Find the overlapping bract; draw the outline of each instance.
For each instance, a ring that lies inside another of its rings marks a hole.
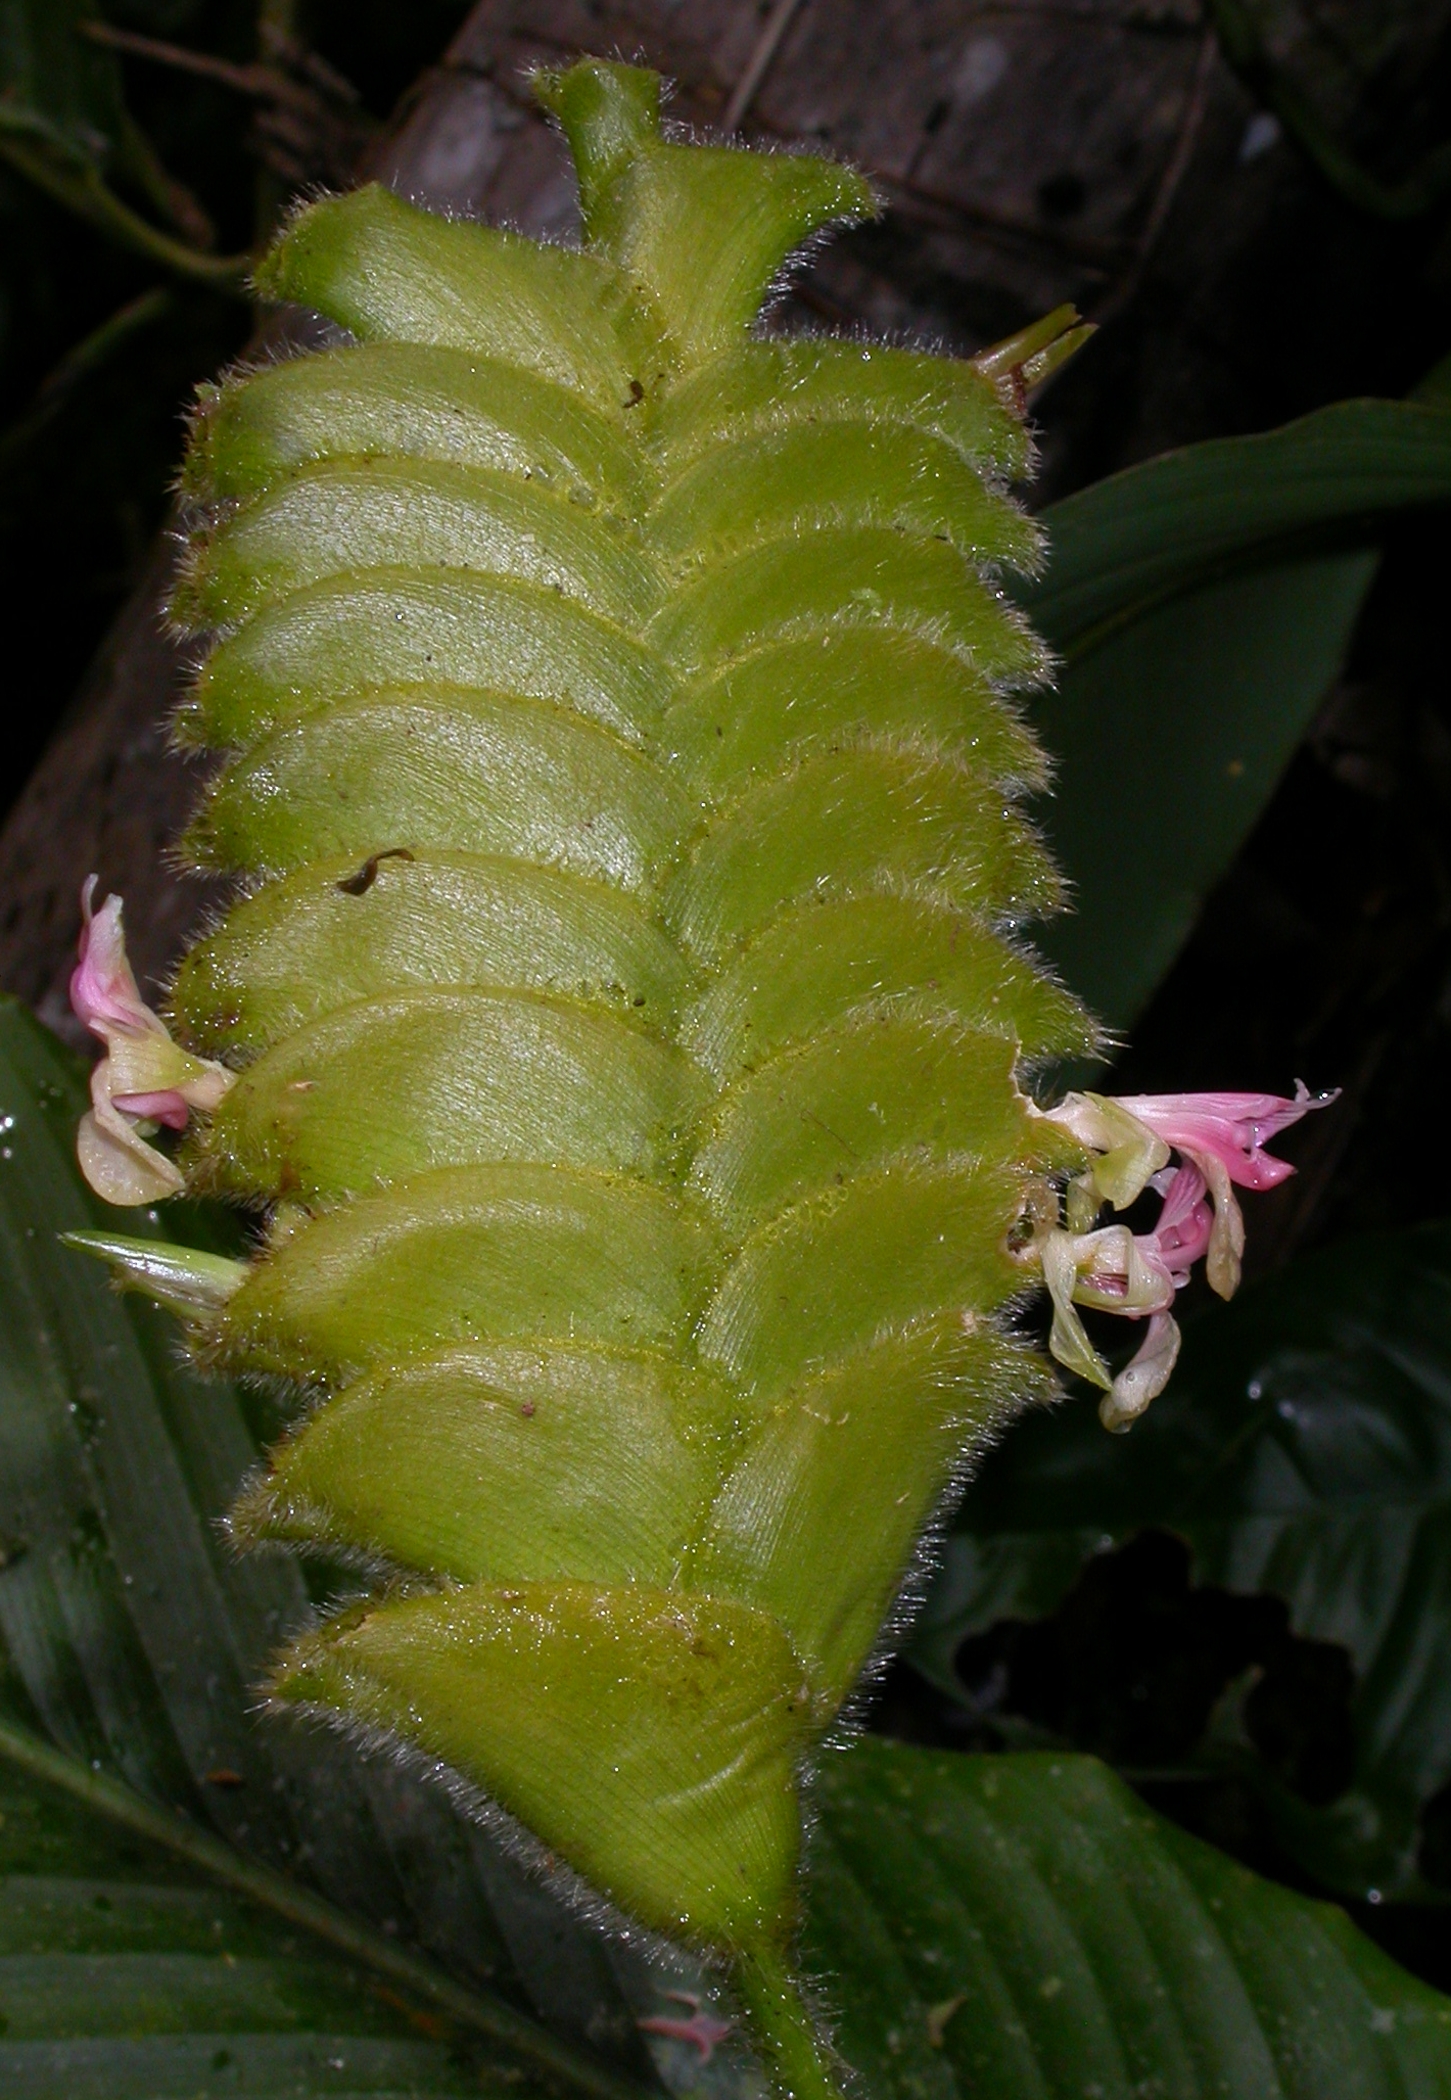
[[[1089,1024],[1004,932],[1055,901],[1055,876],[1012,799],[1041,763],[1003,694],[1041,675],[1041,649],[997,593],[994,566],[1034,559],[1034,532],[1002,486],[1026,461],[1021,420],[992,370],[849,340],[763,340],[752,324],[786,254],[822,226],[871,209],[861,181],[829,162],[673,144],[661,137],[652,76],[590,63],[544,85],[578,160],[588,246],[574,253],[422,213],[375,188],[310,207],[268,258],[262,285],[349,330],[350,345],[234,379],[202,406],[186,476],[199,519],[177,615],[217,633],[181,727],[229,756],[188,838],[197,862],[241,872],[252,891],[182,966],[170,1007],[181,1039],[242,1069],[188,1159],[192,1184],[275,1206],[268,1245],[205,1338],[216,1360],[302,1379],[325,1395],[236,1514],[238,1533],[347,1548],[387,1578],[372,1602],[326,1623],[281,1660],[274,1689],[448,1760],[630,1914],[725,1950],[780,1947],[793,1927],[798,1769],[872,1655],[925,1523],[968,1452],[1041,1378],[998,1318],[1023,1284],[1010,1237],[1032,1175],[1074,1150],[1017,1092],[1017,1063],[1085,1047]]]

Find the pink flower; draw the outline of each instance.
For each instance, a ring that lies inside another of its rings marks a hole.
[[[165,1032],[162,1022],[143,1002],[127,957],[122,922],[122,899],[110,894],[98,912],[93,910],[93,900],[99,877],[93,874],[86,880],[81,894],[82,925],[77,964],[69,983],[72,1008],[85,1026],[106,1040],[111,1031]]]
[[[1210,1153],[1221,1160],[1231,1182],[1257,1191],[1274,1187],[1295,1173],[1292,1164],[1265,1153],[1262,1147],[1312,1110],[1331,1104],[1339,1091],[1313,1097],[1300,1081],[1293,1098],[1254,1093],[1191,1093],[1150,1096],[1113,1097],[1118,1107],[1147,1127],[1171,1147],[1193,1158]]]
[[[1195,1165],[1186,1163],[1155,1176],[1151,1186],[1163,1199],[1160,1213],[1150,1237],[1177,1290],[1188,1283],[1194,1264],[1206,1254],[1212,1234],[1213,1213],[1206,1197],[1205,1177]]]
[[[1311,1110],[1329,1105],[1337,1095],[1312,1096],[1299,1081],[1293,1098],[1243,1093],[1116,1097],[1074,1093],[1045,1115],[1072,1133],[1090,1154],[1090,1165],[1067,1190],[1067,1227],[1051,1223],[1037,1244],[1044,1280],[1055,1304],[1049,1350],[1059,1361],[1105,1391],[1100,1416],[1109,1429],[1126,1429],[1166,1384],[1178,1355],[1180,1333],[1168,1309],[1201,1258],[1211,1287],[1228,1299],[1240,1281],[1245,1226],[1233,1188],[1270,1189],[1294,1172],[1292,1165],[1265,1152],[1264,1145]],[[1118,1377],[1111,1377],[1074,1308],[1080,1304],[1150,1323],[1142,1346]],[[1123,1210],[1149,1187],[1161,1198],[1161,1210],[1150,1232],[1132,1235],[1125,1226],[1092,1227],[1103,1202]],[[1177,1169],[1166,1164],[1173,1151],[1181,1156]]]
[[[80,1021],[105,1044],[106,1054],[95,1067],[91,1081],[92,1108],[82,1120],[77,1137],[78,1158],[87,1181],[107,1201],[120,1205],[147,1204],[180,1191],[184,1179],[171,1161],[144,1141],[158,1124],[183,1130],[193,1109],[214,1110],[234,1079],[220,1064],[195,1058],[174,1042],[162,1021],[143,1001],[126,954],[120,897],[109,896],[98,912],[92,909],[97,879],[93,874],[83,888],[79,959],[70,984],[72,1006]]]
[[[1296,1171],[1289,1163],[1263,1152],[1264,1145],[1313,1109],[1328,1105],[1337,1095],[1312,1096],[1300,1081],[1293,1099],[1249,1092],[1118,1097],[1116,1105],[1198,1169],[1213,1200],[1213,1223],[1207,1248],[1206,1273],[1211,1287],[1223,1298],[1231,1297],[1239,1285],[1245,1236],[1242,1214],[1233,1191],[1235,1184],[1259,1191],[1276,1186]]]
[[[716,2049],[732,2031],[733,2022],[721,2020],[702,2008],[700,1998],[695,1993],[667,1991],[663,1995],[689,2008],[689,2018],[660,2015],[639,2019],[636,2024],[642,2031],[685,2042],[697,2048],[702,2065],[710,2060]]]

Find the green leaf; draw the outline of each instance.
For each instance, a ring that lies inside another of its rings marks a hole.
[[[0,137],[7,133],[76,166],[99,166],[107,159],[123,132],[124,120],[119,71],[114,54],[84,34],[84,25],[99,18],[91,0],[0,0]]]
[[[867,1739],[823,1774],[808,1951],[839,1980],[840,2041],[880,2099],[985,2100],[1204,2100],[1210,2095],[1281,2100],[1425,2100],[1451,2093],[1451,2001],[1403,1973],[1335,1910],[1260,1879],[1147,1810],[1105,1767],[1088,1757],[941,1755]]]
[[[457,2044],[439,2039],[441,2023],[428,2012],[413,2012],[362,1966],[346,1963],[298,1928],[180,1862],[171,1850],[81,1804],[71,1792],[5,1761],[0,1764],[0,2089],[17,2100],[151,2100],[159,2094],[244,2093],[308,2096],[462,2095],[487,2089]]]
[[[988,1463],[967,1499],[912,1651],[929,1675],[949,1689],[957,1644],[1001,1616],[1035,1617],[1054,1610],[1088,1555],[1154,1524],[1186,1538],[1198,1581],[1283,1597],[1296,1635],[1344,1645],[1355,1664],[1356,1771],[1350,1790],[1327,1808],[1313,1809],[1260,1771],[1281,1840],[1317,1877],[1348,1894],[1435,1897],[1417,1871],[1418,1814],[1451,1777],[1451,1223],[1350,1241],[1306,1259],[1190,1325],[1173,1383],[1128,1438],[1106,1438],[1087,1403],[1026,1419]]]
[[[256,1688],[286,1634],[309,1617],[310,1597],[292,1557],[232,1554],[218,1524],[279,1418],[274,1402],[248,1402],[229,1383],[199,1378],[178,1356],[173,1322],[137,1301],[116,1296],[94,1262],[60,1244],[60,1233],[114,1224],[115,1214],[89,1196],[73,1164],[75,1119],[85,1100],[80,1067],[15,1001],[0,1002],[0,1442],[0,1712],[149,1800],[180,1812],[247,1858],[298,1874],[367,1929],[422,1948],[477,1994],[493,1991],[506,2018],[535,2015],[556,2032],[530,2031],[551,2054],[558,2046],[586,2085],[647,2067],[634,2012],[657,2009],[658,1978],[641,1956],[617,1957],[436,1788],[329,1735],[257,1713]],[[129,1230],[157,1234],[156,1214],[127,1213]],[[166,1232],[184,1230],[185,1206],[171,1206]]]
[[[1022,597],[1036,624],[1056,648],[1075,660],[1110,624],[1121,625],[1154,603],[1247,562],[1258,563],[1295,538],[1331,527],[1370,523],[1405,507],[1444,503],[1451,494],[1451,425],[1442,409],[1392,401],[1352,400],[1334,404],[1268,433],[1214,440],[1178,449],[1107,478],[1047,510],[1053,553],[1048,571]]]
[[[1339,669],[1378,560],[1374,552],[1308,558],[1222,579],[1147,608],[1068,663],[1057,691],[1044,696],[1034,711],[1045,743],[1057,763],[1057,794],[1043,821],[1072,888],[1072,909],[1045,931],[1041,945],[1074,991],[1115,1031],[1132,1024],[1192,929],[1204,898],[1248,834]]]
[[[1247,836],[1338,668],[1376,565],[1368,548],[1388,514],[1451,499],[1451,419],[1439,408],[1407,403],[1350,400],[1263,435],[1212,441],[1173,452],[1104,480],[1045,513],[1052,549],[1046,575],[1018,595],[1038,627],[1065,660],[1059,686],[1034,704],[1034,719],[1057,766],[1057,793],[1042,820],[1075,892],[1075,912],[1052,926],[1042,944],[1076,991],[1115,1029],[1133,1021],[1189,931],[1203,898]]]

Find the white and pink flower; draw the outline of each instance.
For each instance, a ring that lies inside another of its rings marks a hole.
[[[70,982],[71,1007],[82,1022],[107,1048],[91,1077],[91,1107],[78,1128],[77,1153],[85,1179],[104,1200],[122,1207],[147,1204],[179,1192],[184,1179],[172,1161],[145,1141],[160,1126],[183,1130],[193,1109],[213,1111],[233,1082],[233,1074],[218,1063],[193,1057],[174,1042],[161,1019],[142,999],[126,954],[120,897],[111,894],[97,911],[92,908],[97,879],[93,874],[83,888],[79,959]]]
[[[1074,1135],[1090,1153],[1090,1166],[1068,1186],[1065,1225],[1050,1224],[1037,1241],[1043,1275],[1055,1309],[1049,1349],[1061,1364],[1103,1389],[1100,1415],[1109,1429],[1126,1430],[1165,1386],[1179,1354],[1179,1331],[1169,1309],[1202,1258],[1210,1287],[1227,1300],[1239,1285],[1245,1228],[1234,1188],[1271,1189],[1295,1171],[1289,1163],[1263,1150],[1274,1137],[1337,1096],[1314,1096],[1299,1082],[1293,1099],[1249,1092],[1112,1097],[1074,1093],[1044,1115]],[[1148,1322],[1145,1339],[1130,1362],[1115,1378],[1094,1348],[1076,1308],[1083,1305]],[[1102,1204],[1124,1210],[1148,1188],[1161,1199],[1160,1213],[1149,1232],[1134,1234],[1125,1225],[1093,1226]]]

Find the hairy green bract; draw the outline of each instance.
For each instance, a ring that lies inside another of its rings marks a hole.
[[[1092,1024],[1017,938],[1058,897],[1054,871],[1015,800],[1043,768],[1011,697],[1044,675],[1044,653],[996,579],[1037,559],[1037,534],[1006,488],[1027,467],[1022,388],[1077,338],[1063,315],[971,364],[845,338],[771,337],[758,317],[788,255],[822,230],[875,209],[861,179],[829,161],[680,143],[662,134],[654,75],[590,62],[537,83],[574,149],[587,238],[578,252],[428,215],[373,187],[301,211],[262,266],[261,290],[337,323],[347,345],[231,378],[202,403],[185,473],[195,526],[175,614],[209,640],[180,733],[226,756],[184,844],[193,863],[242,877],[242,900],[182,964],[165,1030],[140,1031],[100,1092],[87,1143],[133,1201],[157,1194],[131,1124],[174,1097],[211,1112],[167,1175],[264,1211],[266,1240],[245,1266],[149,1258],[149,1286],[187,1310],[207,1362],[292,1379],[317,1398],[234,1514],[237,1535],[341,1549],[377,1577],[368,1600],[325,1619],[278,1658],[271,1694],[449,1765],[625,1916],[726,1958],[784,2091],[830,2091],[833,2060],[789,1978],[801,1854],[800,1792],[812,1759],[889,1635],[927,1528],[974,1454],[1046,1377],[1010,1324],[1047,1172],[1083,1163],[1077,1139],[1033,1111],[1018,1083],[1025,1065],[1089,1048]]]

